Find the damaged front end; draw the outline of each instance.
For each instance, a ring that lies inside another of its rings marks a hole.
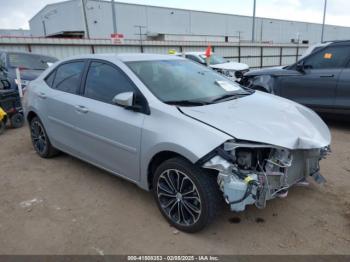
[[[317,182],[321,184],[326,181],[320,174],[319,161],[324,158],[330,151],[329,147],[318,149],[303,149],[291,150],[270,145],[255,143],[230,141],[225,143],[206,156],[202,161],[204,168],[218,171],[217,181],[227,203],[229,204],[232,211],[243,211],[247,205],[255,204],[259,208],[264,208],[266,205],[266,201],[278,197],[285,197],[290,187],[298,183],[306,181],[306,178],[310,176]]]

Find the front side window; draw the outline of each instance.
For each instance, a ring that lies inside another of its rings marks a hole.
[[[211,103],[217,99],[229,96],[234,97],[234,96],[251,94],[247,90],[243,89],[240,85],[224,77],[208,68],[188,60],[177,60],[172,60],[141,61],[129,62],[127,64],[131,69],[140,79],[157,98],[166,103],[174,103],[184,101],[200,102],[201,103]]]
[[[128,92],[134,92],[135,90],[134,86],[125,74],[119,70],[112,66],[104,63],[98,62],[92,62],[89,69],[87,76],[84,96],[93,99],[108,103],[112,103],[113,98],[119,93]]]
[[[53,85],[54,89],[69,93],[76,94],[78,93],[80,85],[81,76],[84,69],[84,65],[85,63],[81,61],[77,62],[72,62],[64,64],[58,67],[56,71],[55,80],[54,78]]]
[[[337,47],[329,47],[324,49],[305,59],[304,64],[306,68],[313,69],[329,69],[344,68],[349,59],[350,51],[350,47],[343,46],[339,46]]]

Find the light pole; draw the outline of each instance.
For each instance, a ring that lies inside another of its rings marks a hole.
[[[324,9],[323,20],[322,29],[321,38],[321,42],[325,41],[324,40],[324,34],[325,22],[326,16],[327,4],[327,0],[324,0]]]
[[[113,33],[117,33],[117,24],[116,20],[115,5],[115,1],[113,0],[111,1],[112,11],[112,15],[113,29]]]
[[[255,42],[255,28],[256,12],[256,0],[254,0],[253,9],[253,14],[252,29],[252,42]]]

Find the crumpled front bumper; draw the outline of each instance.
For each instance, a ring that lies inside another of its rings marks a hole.
[[[289,188],[301,181],[305,181],[309,177],[313,178],[317,183],[322,184],[326,180],[319,174],[319,161],[327,155],[330,150],[326,147],[321,149],[303,150],[292,150],[289,158],[284,157],[282,161],[278,161],[278,155],[281,155],[281,149],[275,149],[276,155],[271,154],[271,158],[266,161],[263,171],[257,172],[245,171],[243,176],[241,171],[235,165],[219,155],[217,155],[205,163],[203,167],[219,171],[217,180],[224,197],[225,201],[229,204],[232,211],[244,211],[246,206],[255,204],[259,208],[264,208],[266,205],[266,201],[276,198],[278,196],[285,196]],[[288,150],[282,149],[285,155]]]

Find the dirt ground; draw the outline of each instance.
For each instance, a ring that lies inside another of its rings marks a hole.
[[[322,173],[329,182],[324,186],[296,187],[290,190],[288,198],[272,200],[263,211],[250,206],[244,213],[231,213],[227,207],[213,225],[198,234],[186,234],[175,230],[167,224],[157,209],[150,193],[144,191],[132,184],[67,155],[48,160],[40,159],[32,149],[27,126],[17,130],[7,130],[0,138],[0,254],[196,254],[350,254],[350,123],[330,122],[333,137],[332,154],[322,162]]]

